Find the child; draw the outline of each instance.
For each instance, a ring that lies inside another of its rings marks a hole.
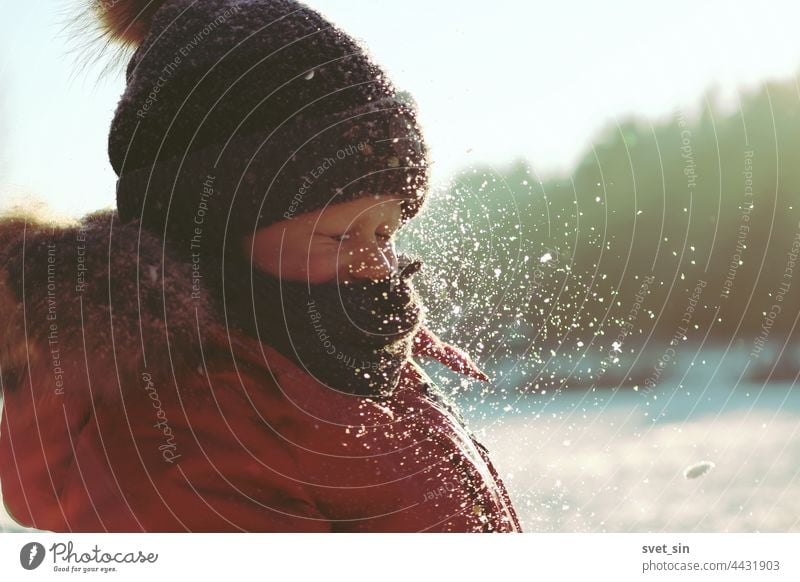
[[[422,322],[423,311],[409,279],[421,264],[395,255],[393,236],[423,205],[427,183],[427,156],[412,105],[396,91],[358,45],[311,10],[291,0],[251,1],[144,0],[94,3],[110,35],[137,47],[127,69],[127,86],[113,122],[108,146],[118,178],[116,213],[99,212],[74,225],[50,225],[27,216],[8,217],[0,226],[0,307],[8,327],[0,351],[4,404],[0,435],[0,481],[7,510],[21,525],[58,531],[521,531],[514,509],[486,453],[412,358],[427,355],[472,378],[487,379],[466,355],[435,337]]]

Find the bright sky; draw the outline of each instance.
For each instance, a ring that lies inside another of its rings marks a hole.
[[[498,165],[525,156],[540,175],[569,169],[602,128],[629,113],[655,117],[667,115],[677,107],[695,108],[713,84],[729,97],[768,78],[792,78],[800,67],[800,4],[795,0],[778,0],[760,5],[752,2],[672,0],[658,4],[639,0],[573,1],[537,1],[405,0],[402,4],[367,0],[311,0],[307,2],[352,34],[364,40],[398,87],[412,93],[418,102],[434,162],[434,181],[441,182],[461,167],[483,160]],[[37,194],[58,212],[76,215],[114,203],[115,176],[107,161],[106,144],[108,127],[123,86],[122,66],[98,83],[99,67],[77,72],[69,36],[62,31],[66,11],[85,0],[0,0],[5,5],[0,41],[0,131],[0,206],[16,195]]]

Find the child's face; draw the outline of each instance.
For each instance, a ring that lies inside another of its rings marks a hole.
[[[333,205],[264,227],[243,240],[244,251],[256,266],[268,273],[287,280],[302,281],[314,284],[337,280],[342,283],[356,279],[383,280],[393,273],[397,267],[393,236],[402,224],[401,199],[389,195],[364,196],[352,201]]]

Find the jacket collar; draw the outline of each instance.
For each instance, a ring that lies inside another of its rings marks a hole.
[[[430,328],[423,324],[415,336],[412,345],[412,356],[419,357],[428,357],[437,361],[454,371],[463,375],[486,382],[490,381],[489,377],[482,371],[466,352],[440,339]],[[296,366],[270,346],[240,332],[223,328],[218,326],[210,330],[210,339],[216,345],[223,346],[227,345],[237,357],[257,367],[268,367],[279,373]]]
[[[422,325],[413,342],[412,354],[416,356],[427,356],[437,360],[451,369],[466,376],[488,382],[489,378],[477,365],[466,352],[438,338],[427,326]]]

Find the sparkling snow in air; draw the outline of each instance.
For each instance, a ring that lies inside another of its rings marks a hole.
[[[583,204],[601,202],[600,220],[606,220],[612,211],[609,198],[592,193],[579,204],[568,184],[560,191],[546,191],[532,169],[513,182],[497,172],[472,169],[432,196],[425,212],[401,232],[399,248],[423,259],[424,266],[413,281],[423,296],[431,329],[469,353],[492,382],[467,381],[432,361],[421,362],[438,386],[457,403],[471,430],[488,449],[511,495],[526,531],[558,532],[731,531],[800,531],[800,391],[786,382],[765,383],[746,377],[747,346],[702,345],[697,319],[706,306],[699,300],[689,326],[672,345],[669,338],[649,338],[646,329],[661,317],[662,300],[650,300],[651,291],[681,282],[690,292],[697,280],[680,267],[653,279],[638,301],[634,294],[648,279],[650,265],[626,265],[629,288],[622,295],[619,282],[598,268],[601,252],[624,265],[629,241],[604,228],[604,222],[587,222]],[[694,258],[695,247],[661,236],[662,256]],[[642,210],[632,207],[630,217],[640,217]]]

